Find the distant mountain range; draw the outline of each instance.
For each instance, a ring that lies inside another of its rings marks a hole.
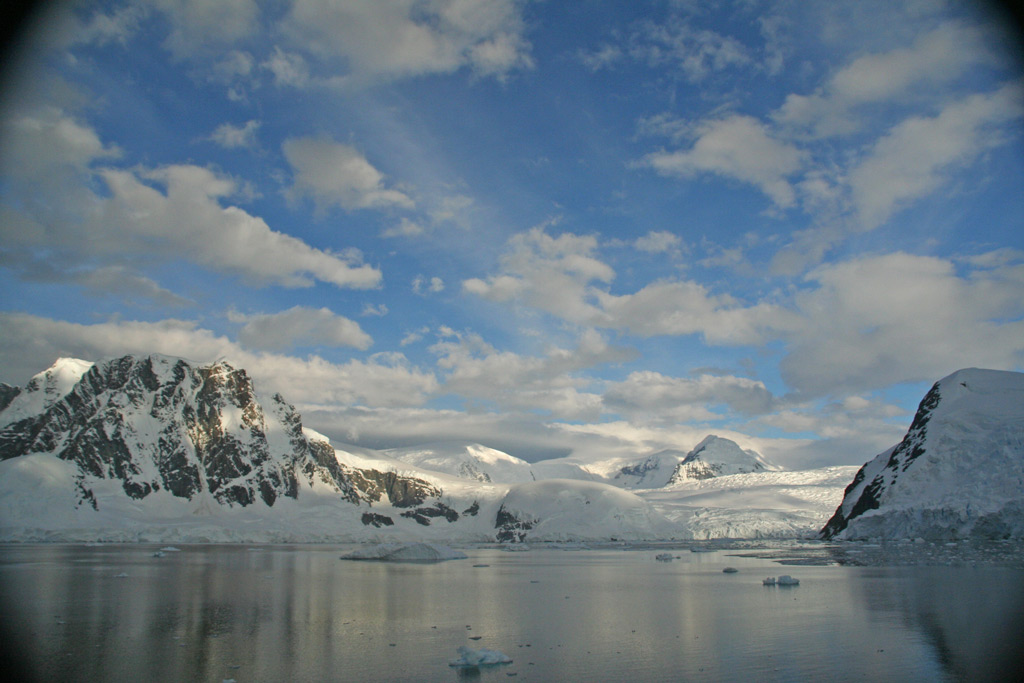
[[[526,541],[748,537],[807,537],[815,533],[838,503],[856,467],[787,472],[727,439],[710,435],[689,451],[668,450],[614,461],[567,458],[531,463],[477,443],[450,442],[379,451],[335,443],[302,425],[300,414],[280,395],[262,396],[247,373],[226,363],[197,364],[177,358],[154,355],[121,357],[96,363],[62,358],[23,387],[0,386],[0,540],[240,541],[255,542],[396,540]],[[826,530],[829,536],[849,532],[850,519],[888,505],[881,483],[871,490],[877,505],[844,501]]]

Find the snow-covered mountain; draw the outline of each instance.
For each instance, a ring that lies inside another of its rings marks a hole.
[[[988,370],[966,369],[954,373],[936,383],[921,402],[911,426],[901,442],[864,465],[847,488],[843,500],[820,534],[825,538],[991,538],[1024,537],[1024,373]]]
[[[0,409],[0,540],[234,541],[255,542],[432,540],[441,541],[521,541],[810,536],[834,509],[852,472],[771,472],[760,457],[727,440],[711,436],[689,452],[663,451],[642,457],[592,460],[582,455],[530,463],[482,445],[450,443],[382,451],[335,443],[302,425],[301,417],[280,395],[263,396],[245,371],[223,363],[201,364],[155,354],[90,362],[62,359],[22,387],[2,391]],[[681,477],[666,486],[688,459],[716,475],[711,478]]]
[[[685,456],[672,473],[668,481],[669,485],[689,480],[700,480],[714,477],[776,470],[780,469],[766,460],[754,450],[740,448],[734,441],[710,434]]]

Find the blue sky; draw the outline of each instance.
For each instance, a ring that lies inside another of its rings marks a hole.
[[[1015,43],[996,16],[959,2],[518,2],[514,0],[353,1],[151,0],[46,5],[4,84],[0,133],[0,380],[19,385],[63,355],[93,359],[154,351],[200,361],[227,360],[300,407],[308,425],[338,440],[379,448],[448,439],[475,440],[523,457],[642,454],[663,448],[689,449],[710,432],[728,436],[790,467],[861,463],[900,438],[929,384],[962,366],[1020,370],[1024,364],[1024,88]]]

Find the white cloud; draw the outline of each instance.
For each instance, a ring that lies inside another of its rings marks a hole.
[[[382,303],[377,305],[366,303],[362,310],[361,315],[365,317],[382,317],[387,315],[388,309],[386,305]]]
[[[654,371],[632,372],[624,381],[610,385],[603,397],[604,405],[611,412],[616,412],[637,423],[654,422],[702,421],[720,419],[723,415],[712,409],[717,406],[726,406],[729,410],[749,415],[766,413],[774,408],[774,398],[762,382],[746,378],[730,376],[702,375],[696,378],[669,377]]]
[[[619,296],[603,293],[598,297],[602,308],[601,326],[627,330],[639,336],[702,334],[707,344],[730,345],[759,344],[771,339],[794,324],[794,316],[779,305],[763,302],[747,306],[728,295],[711,294],[703,285],[693,281],[659,281],[646,286],[634,293]]]
[[[518,234],[509,240],[508,248],[501,258],[503,273],[486,279],[473,278],[463,282],[463,290],[499,302],[517,300],[570,321],[589,323],[601,317],[601,312],[590,300],[596,294],[589,285],[592,281],[609,282],[614,278],[614,270],[593,256],[597,246],[597,238],[566,233],[552,238],[539,226],[526,232]]]
[[[1024,268],[1020,263],[992,268],[974,268],[960,275],[953,263],[942,259],[894,252],[820,267],[806,277],[814,287],[797,295],[795,305],[805,321],[787,337],[787,354],[780,365],[784,381],[799,393],[809,395],[842,395],[906,382],[933,381],[965,366],[1012,370],[1024,364],[1024,301],[1020,296],[1024,282]]]
[[[39,259],[77,270],[114,266],[135,270],[139,260],[159,261],[182,258],[215,271],[237,274],[255,283],[274,283],[290,286],[308,286],[316,279],[343,287],[369,288],[379,285],[380,271],[359,263],[357,257],[315,249],[298,239],[273,230],[260,218],[225,202],[241,192],[236,180],[195,165],[174,165],[153,169],[137,167],[133,169],[95,168],[97,163],[116,155],[117,150],[105,146],[93,130],[54,108],[45,108],[7,120],[2,131],[5,150],[3,172],[6,179],[17,187],[23,201],[20,209],[7,207],[1,229],[5,242],[27,265]],[[98,185],[106,186],[103,192],[93,190]]]
[[[985,151],[1003,142],[1004,134],[999,125],[1022,116],[1024,112],[1024,92],[1019,84],[1011,84],[989,94],[976,94],[948,105],[935,117],[911,117],[898,124],[876,142],[865,158],[849,172],[849,182],[859,221],[863,228],[870,229],[882,223],[895,211],[909,203],[933,192],[947,180],[948,174],[965,166]]]
[[[530,68],[529,44],[524,37],[520,3],[515,0],[437,0],[427,3],[404,0],[381,2],[340,3],[327,0],[295,0],[282,26],[294,43],[325,59],[343,61],[349,73],[358,80],[383,80],[437,73],[450,73],[466,66],[479,75],[503,77],[515,69]]]
[[[438,366],[444,373],[444,390],[464,397],[492,402],[504,409],[539,410],[547,411],[559,419],[597,418],[601,411],[600,395],[584,390],[590,380],[574,374],[590,367],[629,360],[636,355],[631,350],[609,345],[603,337],[592,330],[582,333],[575,349],[550,348],[544,356],[526,356],[506,351],[499,351],[475,334],[441,330],[448,335],[432,346],[431,351],[438,355]]]
[[[804,153],[792,145],[774,138],[763,124],[752,117],[734,114],[724,118],[702,122],[696,129],[696,140],[690,149],[649,153],[641,163],[664,175],[687,178],[706,173],[710,173],[752,184],[769,197],[778,207],[787,208],[795,203],[795,192],[788,178],[802,169]]]
[[[442,278],[434,276],[428,280],[421,275],[417,275],[412,282],[412,289],[413,293],[420,295],[428,293],[438,293],[444,290],[445,286]]]
[[[664,23],[643,22],[630,37],[628,50],[630,55],[653,66],[671,65],[678,68],[690,82],[701,82],[712,74],[730,68],[749,64],[753,61],[745,46],[736,39],[710,30],[695,28],[681,18],[676,17]]]
[[[295,184],[289,189],[289,196],[293,198],[307,196],[313,199],[320,211],[330,206],[339,206],[347,210],[374,208],[396,207],[410,209],[414,207],[414,201],[403,192],[385,187],[384,176],[374,166],[369,163],[363,154],[351,146],[326,139],[306,138],[288,138],[282,145],[283,152],[293,171]]]
[[[250,120],[241,126],[235,126],[229,123],[222,124],[215,129],[209,138],[217,144],[228,149],[237,148],[253,148],[256,144],[256,133],[262,123],[256,120]]]
[[[434,374],[411,368],[400,354],[373,357],[368,361],[351,360],[344,364],[333,363],[314,355],[303,359],[275,353],[251,353],[224,337],[196,326],[194,322],[173,319],[156,322],[119,321],[85,325],[16,313],[0,313],[0,372],[5,381],[23,384],[33,375],[47,368],[57,357],[68,356],[92,360],[123,355],[158,353],[185,358],[198,362],[210,362],[221,359],[248,371],[261,392],[280,392],[288,400],[298,404],[393,407],[422,405],[438,387]]]
[[[636,249],[649,253],[673,253],[678,254],[682,248],[682,239],[677,235],[667,231],[650,231],[646,235],[636,239],[634,245]]]
[[[177,59],[189,59],[214,47],[232,44],[254,34],[258,27],[260,11],[256,0],[219,0],[212,2],[205,0],[149,0],[150,4],[164,13],[172,27],[165,45]]]
[[[239,330],[238,339],[245,346],[252,349],[281,350],[296,346],[316,345],[353,347],[364,350],[372,346],[372,338],[362,330],[358,323],[325,308],[315,309],[299,306],[278,313],[235,316],[238,322],[244,322],[244,326]]]
[[[820,138],[856,132],[862,125],[856,109],[865,104],[906,100],[909,96],[927,94],[929,90],[953,81],[975,65],[991,61],[993,56],[982,30],[958,21],[949,21],[929,32],[921,35],[908,47],[860,56],[834,73],[828,82],[813,95],[790,94],[773,118],[780,124],[800,129],[812,137]]]

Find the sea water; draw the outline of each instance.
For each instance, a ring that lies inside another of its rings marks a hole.
[[[489,547],[464,548],[468,559],[427,564],[340,561],[339,557],[354,546],[262,546],[184,545],[154,557],[160,546],[13,545],[0,547],[0,601],[4,665],[31,681],[497,681],[681,681],[875,681],[1012,680],[1017,674],[1024,623],[1024,569],[994,566],[840,566],[820,557],[808,564],[780,565],[768,554],[718,550],[709,554],[662,548],[608,547],[571,552],[559,547],[509,553]],[[460,646],[500,650],[513,663],[468,670],[448,666]],[[800,579],[799,587],[764,586],[761,579],[785,573]],[[655,555],[671,552],[673,561],[655,561]]]

